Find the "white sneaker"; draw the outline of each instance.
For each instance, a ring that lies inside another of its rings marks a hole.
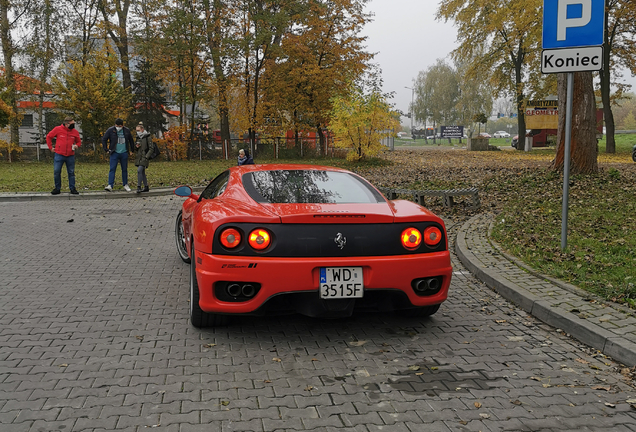
[[[104,189],[107,191],[111,192],[113,189],[111,185],[107,185]]]
[[[128,192],[131,192],[131,189],[127,184],[122,187]]]

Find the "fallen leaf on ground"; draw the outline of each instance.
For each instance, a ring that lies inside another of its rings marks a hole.
[[[506,323],[506,320],[495,320],[496,323]]]
[[[583,364],[589,364],[589,362],[583,359],[579,358],[578,358],[574,361],[576,361]]]
[[[607,406],[611,408],[615,408],[616,405],[608,402],[607,403],[606,401],[605,406]]]
[[[308,385],[305,389],[305,391],[310,391],[314,389],[314,387],[310,385]]]
[[[611,389],[611,387],[609,386],[595,386],[591,388],[595,390],[599,390],[610,391]]]
[[[357,347],[362,346],[368,342],[366,341],[353,341],[348,343],[352,346],[353,346]]]
[[[531,380],[539,381],[543,380],[541,378],[537,377],[530,377]]]
[[[485,413],[483,413],[479,414],[480,417],[484,419],[486,419],[490,418],[490,415]]]
[[[277,362],[281,362],[283,361],[279,358],[276,357],[272,359],[273,361]]]
[[[511,401],[512,404],[520,406],[521,404],[522,406],[522,402],[518,400],[513,400],[515,401]]]
[[[231,403],[229,401],[223,400],[221,401],[221,405],[226,406],[227,406]]]
[[[474,405],[476,408],[481,408],[482,404],[478,402],[475,402]]]
[[[408,367],[409,370],[416,371],[420,370],[420,366],[416,365],[412,365]]]
[[[208,344],[204,344],[203,346],[207,348],[210,348],[215,346],[218,344],[210,343]]]

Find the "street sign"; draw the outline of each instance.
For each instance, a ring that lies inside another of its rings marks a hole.
[[[544,0],[543,29],[543,49],[569,48],[578,47],[599,46],[603,44],[604,36],[604,30],[605,0]]]
[[[603,46],[596,46],[594,47],[588,47],[561,49],[543,50],[542,55],[541,69],[543,74],[592,71],[597,71],[603,68]]]
[[[462,138],[464,134],[464,127],[462,126],[440,126],[440,131],[442,139],[443,138]]]

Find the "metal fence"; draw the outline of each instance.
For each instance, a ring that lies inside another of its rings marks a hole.
[[[254,159],[271,160],[279,159],[284,160],[289,160],[323,158],[345,158],[347,149],[336,148],[327,141],[326,148],[321,147],[318,139],[308,138],[300,139],[297,143],[294,139],[282,138],[273,138],[263,139],[259,138],[253,144],[244,139],[231,139],[224,144],[210,140],[196,139],[187,143],[186,160],[227,160],[236,159],[240,149],[248,150]],[[53,155],[46,144],[26,143],[19,143],[23,151],[19,154],[14,154],[14,159],[24,161],[52,161]],[[107,156],[102,150],[101,143],[83,142],[81,147],[76,152],[78,161],[87,161],[98,162],[107,160]],[[159,145],[161,153],[157,160],[167,160],[167,150]]]

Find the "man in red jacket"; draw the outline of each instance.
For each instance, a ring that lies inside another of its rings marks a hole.
[[[62,165],[66,163],[70,193],[76,195],[80,194],[75,187],[75,151],[81,144],[79,132],[75,128],[75,123],[72,117],[68,117],[64,119],[63,124],[54,128],[47,134],[46,139],[47,144],[50,150],[55,152],[54,159],[54,180],[55,186],[51,193],[54,195],[60,194],[61,184],[61,175]],[[53,139],[56,138],[55,148],[53,148]]]

